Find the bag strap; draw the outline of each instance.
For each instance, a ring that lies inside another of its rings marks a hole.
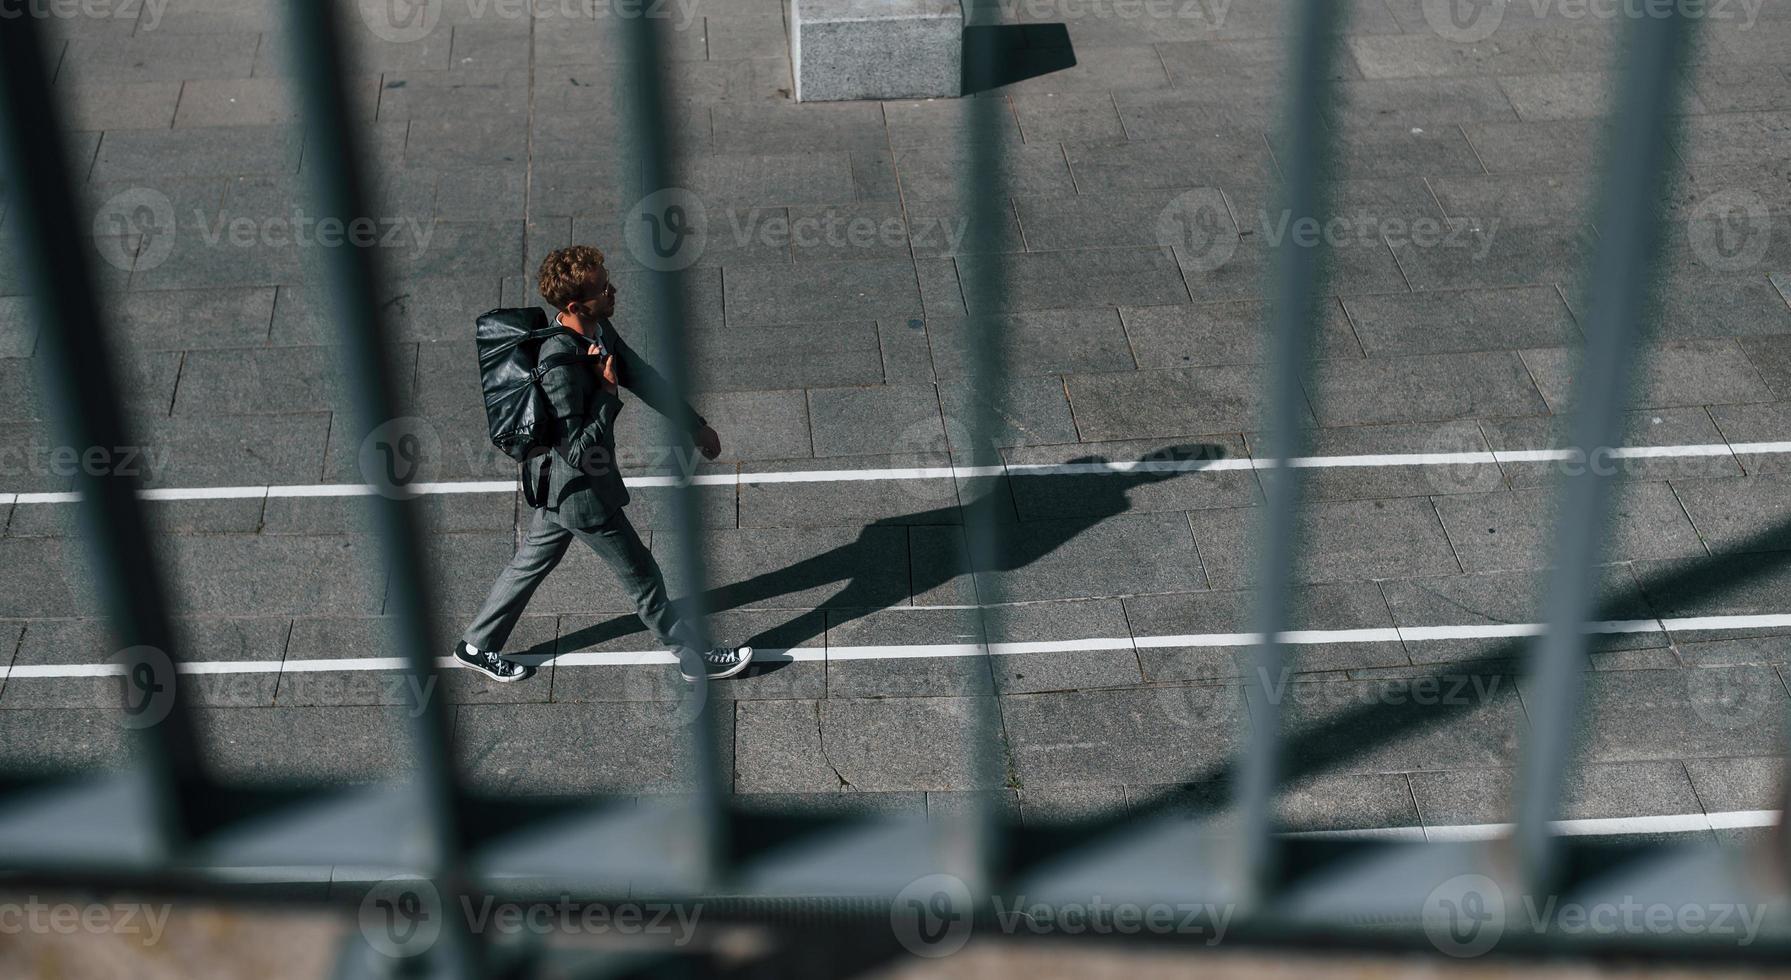
[[[557,353],[542,359],[537,366],[536,371],[537,376],[543,375],[549,371],[562,367],[580,363],[595,363],[600,359],[594,355],[565,353]]]

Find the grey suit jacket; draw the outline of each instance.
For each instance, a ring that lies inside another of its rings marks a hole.
[[[523,477],[533,487],[546,489],[539,498],[550,520],[568,528],[587,529],[603,524],[626,505],[630,498],[616,462],[614,426],[624,402],[615,394],[604,392],[593,364],[582,362],[547,370],[541,382],[555,418],[553,451],[533,457],[523,468]],[[667,380],[626,344],[608,320],[600,323],[602,345],[618,357],[621,385],[676,423],[683,431],[692,432],[707,423],[690,405],[674,395]],[[543,340],[538,357],[542,361],[555,354],[583,355],[588,344],[568,331]]]

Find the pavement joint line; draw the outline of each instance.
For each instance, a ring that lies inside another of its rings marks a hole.
[[[1279,460],[1242,457],[1212,460],[1159,460],[1071,463],[1011,463],[1003,465],[777,471],[699,474],[690,479],[690,485],[739,487],[743,485],[856,482],[896,482],[1022,475],[1116,475],[1144,472],[1216,473],[1279,468]],[[1580,455],[1573,449],[1527,450],[1343,455],[1298,457],[1288,462],[1293,468],[1365,468],[1482,465],[1572,461]],[[149,500],[185,500],[363,496],[377,492],[368,484],[325,484],[159,488],[140,490],[140,496]],[[1619,447],[1600,453],[1611,459],[1649,459],[1791,454],[1791,441]],[[423,482],[407,488],[415,496],[516,492],[515,480]],[[0,492],[0,503],[16,505],[74,503],[80,498],[77,492]],[[630,476],[623,480],[631,488],[672,487],[684,481],[672,476]]]
[[[1261,633],[1214,633],[1127,637],[1101,637],[1065,640],[789,648],[766,648],[755,651],[761,662],[817,662],[957,658],[987,655],[1012,656],[1093,651],[1202,647],[1245,647],[1260,643]],[[1545,624],[1519,623],[1443,626],[1297,630],[1281,634],[1283,642],[1296,645],[1373,643],[1532,637],[1544,634]],[[407,666],[405,659],[385,657],[329,658],[184,662],[176,668],[186,674],[312,673],[399,670]],[[1584,624],[1588,634],[1706,631],[1714,632],[1791,627],[1791,614],[1774,614],[1603,621]],[[667,650],[577,651],[554,655],[517,655],[512,659],[535,666],[639,666],[677,663],[675,655]],[[35,664],[0,667],[0,679],[96,677],[122,675],[123,664],[90,663],[86,664]],[[444,670],[458,665],[454,657],[441,657],[435,663]]]

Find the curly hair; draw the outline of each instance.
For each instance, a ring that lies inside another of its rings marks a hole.
[[[539,269],[538,288],[543,298],[556,309],[565,310],[569,304],[588,296],[609,282],[603,251],[591,246],[575,245],[553,251],[547,255]]]

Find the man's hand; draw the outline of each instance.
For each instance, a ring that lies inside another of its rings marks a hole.
[[[693,433],[693,439],[703,456],[710,461],[716,459],[720,453],[721,447],[718,433],[710,426],[705,424]]]
[[[599,379],[604,392],[610,394],[617,394],[619,387],[619,366],[615,355],[610,354],[594,365],[598,370]],[[588,346],[587,355],[592,356],[600,356],[603,352],[599,345],[593,344]]]

